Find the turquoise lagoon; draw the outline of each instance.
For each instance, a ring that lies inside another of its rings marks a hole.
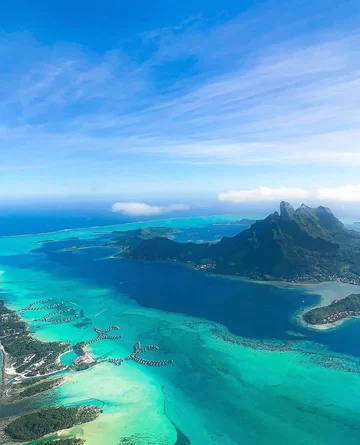
[[[172,359],[175,364],[162,368],[149,368],[130,361],[118,367],[105,362],[83,372],[64,372],[65,382],[57,389],[17,404],[0,407],[1,416],[23,413],[30,409],[51,405],[93,403],[103,407],[103,413],[98,420],[63,433],[84,437],[89,445],[117,445],[129,437],[134,445],[195,445],[340,444],[358,444],[360,407],[359,345],[360,321],[345,322],[340,328],[330,332],[315,332],[296,326],[293,315],[304,307],[318,302],[321,290],[287,287],[283,288],[207,275],[177,264],[151,264],[111,258],[112,249],[91,249],[65,253],[64,248],[75,244],[94,243],[107,237],[112,231],[160,225],[178,228],[182,238],[209,239],[236,229],[214,224],[230,218],[206,218],[182,218],[152,222],[62,231],[44,235],[32,235],[0,238],[0,295],[13,309],[20,309],[31,302],[51,297],[82,308],[92,324],[76,328],[76,323],[56,325],[34,322],[34,312],[23,312],[35,337],[46,341],[57,340],[69,341],[73,344],[94,337],[93,327],[105,328],[110,324],[118,324],[124,337],[118,340],[107,340],[90,345],[94,357],[108,356],[119,358],[129,354],[135,342],[159,345],[159,350],[147,354],[155,360]],[[213,334],[218,331],[244,341],[240,344],[228,343]],[[335,283],[330,286],[333,293],[351,290]],[[71,353],[61,357],[63,364],[69,364],[75,357]],[[42,239],[57,242],[41,244]]]

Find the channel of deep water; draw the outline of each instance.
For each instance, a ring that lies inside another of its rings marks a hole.
[[[173,365],[154,369],[131,362],[117,367],[105,362],[85,371],[66,373],[64,384],[57,389],[10,406],[0,406],[0,415],[19,414],[42,406],[82,404],[95,399],[103,401],[103,414],[94,423],[74,428],[72,432],[86,439],[88,445],[97,445],[106,439],[109,445],[124,443],[173,445],[185,437],[194,445],[282,444],[357,444],[360,431],[358,419],[360,414],[360,377],[355,371],[360,350],[353,339],[360,328],[358,321],[347,322],[332,332],[314,332],[293,323],[294,312],[318,302],[319,297],[302,289],[290,289],[209,275],[178,264],[151,263],[109,258],[113,251],[105,248],[70,251],[62,249],[77,244],[95,244],[108,236],[86,229],[51,235],[59,242],[38,244],[49,236],[6,238],[0,239],[0,261],[2,297],[14,309],[20,309],[30,302],[49,297],[81,308],[90,321],[88,325],[35,323],[32,311],[23,313],[36,337],[46,341],[61,340],[72,344],[94,338],[94,326],[104,329],[111,324],[119,325],[123,339],[96,342],[89,347],[94,357],[123,357],[131,352],[135,342],[140,341],[142,345],[158,344],[159,350],[147,353],[150,360],[175,360]],[[250,345],[229,343],[214,335],[216,330],[239,339],[251,340],[253,346],[271,344],[274,348],[257,348]],[[206,227],[205,222],[199,231],[191,230],[193,236],[203,237]],[[330,359],[335,353],[341,366],[335,367]],[[166,416],[164,412],[164,390],[166,395]],[[296,345],[278,349],[277,345]],[[71,355],[62,358],[71,361]]]

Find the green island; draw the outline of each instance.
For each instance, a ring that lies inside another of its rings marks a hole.
[[[164,227],[151,227],[143,229],[136,229],[122,232],[120,231],[114,231],[113,234],[118,236],[108,245],[120,249],[120,255],[123,254],[125,255],[135,249],[140,248],[140,250],[144,242],[150,242],[155,239],[157,240],[170,241],[169,238],[176,230],[170,228]]]
[[[51,433],[64,429],[68,429],[74,426],[89,422],[94,420],[100,415],[100,409],[91,405],[84,405],[86,406],[49,408],[27,414],[16,419],[9,423],[4,429],[5,434],[15,441],[29,441],[41,438]]]
[[[121,249],[131,248],[145,240],[149,240],[155,238],[166,238],[166,239],[176,232],[176,230],[171,228],[165,227],[147,227],[149,228],[131,230],[127,231],[114,231],[111,233],[118,236],[113,241],[106,244],[97,244],[87,245],[71,246],[64,248],[64,252],[70,252],[80,250],[84,250],[96,248],[119,248],[121,245]]]
[[[354,284],[360,284],[360,232],[348,230],[334,215],[330,209],[322,206],[311,208],[303,204],[295,210],[290,204],[283,201],[280,205],[280,213],[275,212],[263,220],[256,221],[251,227],[231,237],[223,237],[219,242],[193,243],[195,242],[181,243],[169,239],[165,231],[159,235],[155,229],[140,229],[124,232],[114,239],[112,245],[120,250],[117,256],[148,261],[169,261],[186,263],[197,269],[214,273],[241,276],[259,280],[271,280],[297,282],[310,282],[339,281]]]
[[[306,323],[313,325],[317,325],[330,324],[338,322],[345,319],[360,316],[360,294],[352,294],[347,297],[343,299],[335,301],[327,306],[315,308],[309,310],[304,313],[303,317]]]

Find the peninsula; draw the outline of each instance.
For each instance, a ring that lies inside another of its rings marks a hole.
[[[334,215],[330,209],[322,206],[311,208],[303,204],[295,210],[290,204],[283,201],[280,205],[280,213],[275,212],[263,220],[256,221],[251,227],[232,237],[224,237],[217,243],[180,243],[169,239],[164,232],[159,236],[155,231],[145,234],[141,229],[121,233],[111,244],[119,248],[119,256],[148,261],[170,261],[187,263],[194,268],[220,274],[243,276],[259,280],[272,280],[298,282],[319,282],[336,280],[353,284],[360,284],[360,232],[348,230]]]
[[[334,301],[334,302],[327,306],[314,308],[307,311],[303,314],[304,321],[310,325],[316,326],[317,325],[329,325],[338,324],[346,319],[349,319],[355,317],[360,316],[360,294],[353,294],[343,299]]]
[[[14,311],[9,309],[1,299],[0,302],[0,342],[3,355],[3,371],[1,403],[9,403],[21,399],[27,398],[59,386],[63,381],[63,377],[53,376],[68,367],[60,364],[60,356],[71,349],[70,344],[63,342],[43,342],[33,338],[28,329],[28,324]],[[22,417],[5,419],[1,424],[0,435],[1,439],[20,441],[27,441],[41,438],[52,433],[94,420],[101,413],[97,407],[90,405],[67,408],[63,407],[49,408],[27,414]],[[68,445],[75,445],[84,443],[81,439],[71,438],[47,443],[52,443]],[[23,310],[29,310],[37,301]],[[39,303],[45,303],[50,300],[43,300]]]
[[[8,437],[17,441],[27,441],[39,439],[51,433],[64,429],[68,429],[74,426],[95,420],[100,415],[100,409],[91,405],[82,405],[84,406],[70,407],[48,408],[19,417],[11,422],[4,428],[4,432]]]
[[[59,384],[60,380],[52,380],[46,383],[38,384],[40,378],[50,376],[66,368],[60,364],[59,356],[72,349],[69,343],[61,342],[43,342],[33,338],[29,332],[27,323],[14,311],[9,309],[5,304],[3,300],[0,300],[0,336],[1,348],[4,355],[2,396],[10,397],[11,390],[16,386],[18,390],[21,385],[8,385],[8,382],[13,379],[19,384],[25,379],[37,385],[30,389],[26,383],[27,389],[20,393],[20,397],[26,397],[53,387]]]

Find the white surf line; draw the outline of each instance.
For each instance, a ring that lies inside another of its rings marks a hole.
[[[81,306],[75,303],[70,301],[70,303],[79,307],[81,307]]]
[[[101,314],[107,310],[107,308],[105,308],[105,309],[95,315],[95,317],[96,317]]]

